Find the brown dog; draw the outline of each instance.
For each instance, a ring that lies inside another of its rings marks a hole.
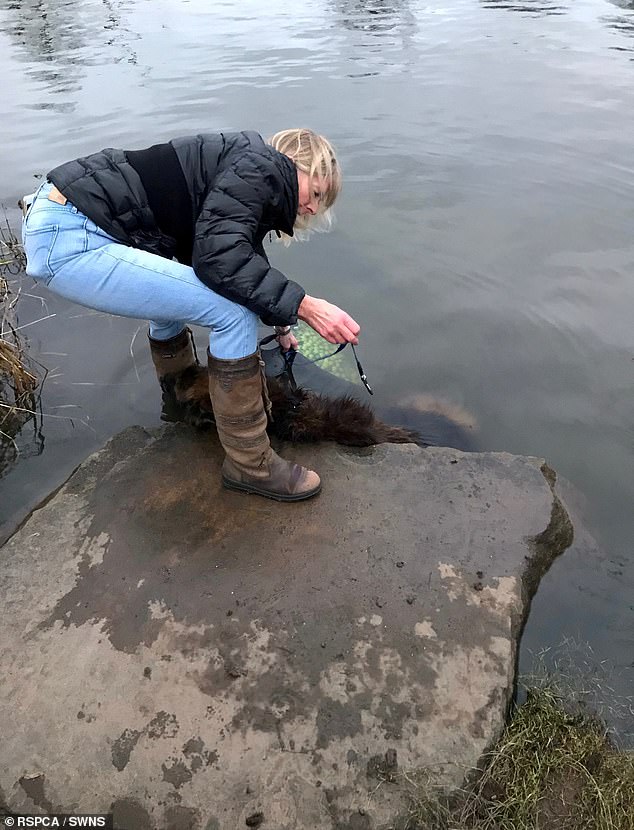
[[[378,419],[370,407],[347,395],[333,398],[315,393],[300,387],[293,391],[282,378],[267,378],[268,392],[272,407],[272,419],[268,427],[269,433],[279,439],[292,442],[311,443],[322,441],[334,441],[344,445],[364,447],[387,442],[398,443],[415,443],[426,445],[416,431],[387,424]],[[207,372],[201,367],[191,367],[174,379],[166,378],[163,383],[164,405],[169,420],[182,420],[198,428],[207,428],[214,424],[213,413],[209,396]],[[176,401],[184,402],[179,406]]]
[[[461,408],[429,396],[415,396],[388,410],[389,420],[400,421],[404,426],[397,426],[380,419],[371,407],[354,397],[357,387],[334,378],[335,388],[344,394],[324,395],[293,384],[284,372],[267,377],[268,394],[272,405],[272,420],[267,427],[270,435],[285,441],[304,443],[331,441],[350,446],[365,447],[383,443],[414,443],[420,446],[444,445],[466,450],[473,449],[474,419]],[[163,382],[164,417],[168,420],[184,421],[198,428],[209,428],[215,424],[209,395],[207,370],[200,365],[186,370],[177,377],[166,377]],[[327,388],[333,386],[333,376],[313,367],[311,380]],[[268,369],[276,370],[269,355],[267,351],[264,355]]]

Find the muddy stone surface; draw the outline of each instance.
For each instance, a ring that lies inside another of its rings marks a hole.
[[[539,459],[389,445],[360,453],[333,446],[287,449],[286,455],[311,464],[323,475],[324,492],[311,502],[287,505],[223,490],[220,485],[221,452],[215,436],[197,436],[181,425],[150,432],[133,427],[85,462],[68,481],[1,549],[0,588],[2,668],[0,790],[11,810],[27,812],[114,812],[117,828],[221,830],[260,826],[277,830],[377,830],[401,826],[408,798],[403,773],[428,765],[448,787],[458,784],[501,730],[512,688],[517,640],[532,592],[545,568],[571,542],[572,527],[555,492],[554,476]]]

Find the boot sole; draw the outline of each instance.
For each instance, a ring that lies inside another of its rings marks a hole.
[[[223,476],[222,481],[224,487],[228,489],[251,494],[255,494],[278,501],[285,502],[293,502],[305,500],[318,494],[321,490],[321,483],[314,489],[306,492],[295,494],[278,494],[265,489],[262,489],[250,484],[245,484],[228,479]]]

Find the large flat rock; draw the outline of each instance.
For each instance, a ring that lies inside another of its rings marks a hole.
[[[446,787],[459,784],[501,730],[512,691],[517,641],[531,596],[544,569],[571,541],[571,525],[553,487],[554,476],[539,459],[390,445],[357,452],[330,445],[285,452],[318,468],[325,483],[321,496],[309,502],[287,505],[222,490],[220,483],[221,452],[215,436],[197,436],[184,426],[170,426],[151,434],[139,428],[127,430],[86,461],[67,482],[0,550],[0,587],[2,691],[0,706],[0,798],[14,811],[114,811],[117,827],[227,830],[256,825],[262,812],[265,830],[371,830],[403,826],[408,773],[427,766]]]

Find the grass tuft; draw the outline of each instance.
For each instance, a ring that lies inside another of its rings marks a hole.
[[[474,784],[449,799],[423,779],[412,780],[412,804],[406,830],[634,830],[634,754],[617,750],[612,742],[602,721],[579,703],[573,704],[552,687],[542,685],[527,690],[526,701],[517,708],[499,741],[483,759],[482,769]]]

